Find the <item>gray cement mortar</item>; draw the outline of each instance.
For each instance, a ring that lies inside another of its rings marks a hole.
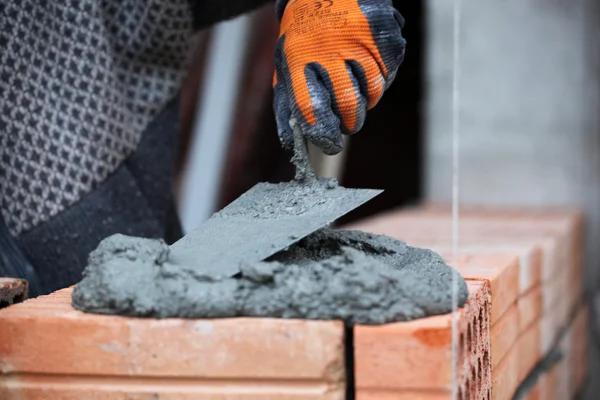
[[[451,312],[451,282],[454,274],[458,283],[458,305],[463,306],[468,297],[466,282],[435,253],[429,250],[414,248],[392,238],[359,232],[324,229],[307,237],[263,262],[240,264],[240,273],[233,277],[216,278],[194,265],[177,263],[170,259],[170,249],[163,241],[115,235],[104,240],[90,255],[83,279],[75,288],[71,301],[75,308],[84,312],[139,317],[164,318],[174,317],[189,318],[263,317],[308,319],[315,320],[328,319],[343,320],[349,324],[380,324],[397,321],[403,321]]]

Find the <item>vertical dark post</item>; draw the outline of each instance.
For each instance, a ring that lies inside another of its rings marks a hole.
[[[415,202],[421,199],[423,154],[422,147],[422,139],[424,132],[423,110],[425,67],[425,27],[426,20],[424,0],[394,0],[394,5],[402,14],[406,22],[402,33],[407,41],[407,46],[405,59],[393,84],[376,107],[369,112],[363,129],[351,139],[348,150],[345,174],[341,181],[345,187],[386,189],[384,193],[380,196],[346,217],[340,222],[346,222],[371,215],[380,211]]]

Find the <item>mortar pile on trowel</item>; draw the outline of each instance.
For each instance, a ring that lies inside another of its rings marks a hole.
[[[318,178],[310,164],[306,140],[298,124],[292,119],[290,123],[294,133],[294,154],[292,161],[296,168],[295,181],[276,184],[259,183],[222,210],[214,215],[196,230],[186,236],[171,246],[171,258],[177,262],[192,261],[200,265],[204,273],[217,277],[229,277],[238,273],[240,262],[260,262],[326,226],[380,194],[383,190],[351,189],[340,187],[335,180]]]

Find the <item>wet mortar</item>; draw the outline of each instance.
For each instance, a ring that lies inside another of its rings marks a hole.
[[[452,276],[456,273],[458,284],[458,305],[463,306],[469,296],[465,281],[433,251],[411,247],[402,242],[389,237],[361,232],[324,229],[312,234],[263,262],[241,263],[239,273],[232,277],[214,277],[192,263],[179,264],[171,258],[169,246],[161,240],[146,239],[115,235],[104,240],[90,255],[83,279],[75,288],[72,299],[73,307],[84,312],[139,317],[164,318],[177,317],[186,318],[270,317],[320,320],[325,319],[343,320],[349,324],[380,324],[448,313],[452,311]]]

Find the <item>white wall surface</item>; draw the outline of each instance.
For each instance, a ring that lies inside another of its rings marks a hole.
[[[600,40],[594,0],[461,0],[462,6],[460,76],[460,202],[465,204],[543,206],[548,205],[580,205],[588,212],[587,280],[588,286],[597,281],[600,259],[600,136],[598,131],[599,51]],[[453,0],[427,0],[429,47],[428,51],[427,92],[426,194],[429,200],[450,202],[452,198],[452,150]],[[599,379],[593,379],[594,393],[600,393]]]

